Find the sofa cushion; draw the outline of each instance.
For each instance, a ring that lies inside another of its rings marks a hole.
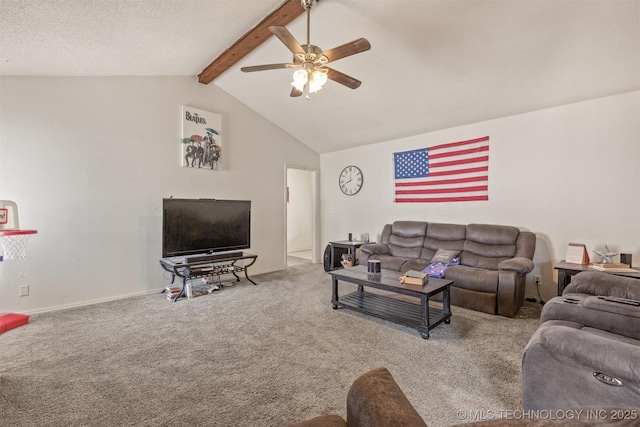
[[[418,258],[420,259],[412,259],[407,261],[402,264],[400,271],[404,273],[409,270],[413,270],[420,271],[424,270],[430,263],[430,259],[424,259]]]
[[[395,221],[392,225],[391,229],[391,233],[398,236],[403,237],[423,237],[425,236],[428,223],[421,221]]]
[[[466,266],[475,267],[483,269],[498,270],[498,264],[507,259],[514,257],[516,253],[516,242],[521,231],[517,227],[483,224],[468,224],[466,232],[466,237],[461,258],[461,264]]]
[[[426,236],[424,240],[424,246],[420,258],[431,260],[439,248],[440,249],[445,249],[461,251],[463,249],[466,231],[466,226],[461,224],[429,223],[427,227]]]
[[[411,221],[397,221],[392,224],[391,231],[389,238],[389,255],[405,258],[419,258],[423,247],[427,226],[427,222]]]
[[[497,293],[499,277],[499,272],[496,270],[490,270],[460,265],[448,267],[445,272],[445,279],[453,280],[456,287],[460,288],[489,293]]]

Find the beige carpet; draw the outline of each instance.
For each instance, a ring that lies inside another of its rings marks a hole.
[[[32,316],[30,324],[0,335],[0,424],[11,426],[276,426],[326,413],[344,414],[346,394],[351,382],[362,373],[378,366],[387,367],[430,426],[444,426],[458,423],[458,411],[503,410],[520,408],[521,352],[538,325],[539,306],[527,305],[518,318],[510,319],[453,307],[452,322],[432,330],[430,340],[423,340],[416,331],[342,309],[331,309],[331,277],[319,265],[303,264],[285,271],[255,276],[258,287],[245,281],[212,294],[172,303],[157,294]]]

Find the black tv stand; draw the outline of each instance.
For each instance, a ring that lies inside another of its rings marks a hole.
[[[193,279],[231,274],[235,277],[237,282],[241,281],[237,273],[244,272],[245,278],[254,285],[258,284],[251,279],[248,273],[248,268],[252,266],[256,261],[257,255],[237,251],[213,254],[204,254],[185,257],[178,257],[164,258],[160,259],[160,263],[163,269],[172,274],[171,283],[173,284],[176,276],[182,278],[182,286],[180,292],[177,297],[173,300],[174,302],[179,298],[187,295],[187,281]]]
[[[242,251],[236,251],[232,252],[215,253],[203,255],[199,255],[189,256],[185,258],[185,263],[193,263],[207,261],[214,261],[230,259],[235,259],[240,258],[244,255]]]

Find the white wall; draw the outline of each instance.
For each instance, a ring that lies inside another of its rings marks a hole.
[[[313,217],[313,186],[312,175],[312,171],[290,168],[287,171],[287,182],[289,189],[289,200],[287,206],[287,251],[292,252],[312,249]]]
[[[613,251],[633,254],[634,265],[640,265],[640,91],[479,123],[382,143],[321,155],[322,243],[343,238],[351,231],[356,237],[368,231],[372,238],[378,237],[384,224],[403,219],[425,220],[435,222],[504,224],[535,232],[538,238],[535,259],[536,268],[528,277],[527,296],[538,296],[532,283],[534,275],[542,275],[542,296],[545,301],[557,293],[554,265],[565,257],[567,244],[571,242],[585,243],[591,255],[605,244]],[[393,153],[443,143],[485,136],[490,136],[489,202],[398,204],[393,202]],[[340,171],[348,164],[355,164],[364,171],[364,185],[360,193],[351,197],[343,195],[336,184]]]
[[[290,163],[313,169],[319,169],[319,155],[215,86],[198,84],[192,77],[70,78],[4,78],[0,79],[0,198],[18,202],[21,228],[38,228],[38,234],[30,239],[27,260],[0,262],[0,311],[32,312],[148,292],[162,288],[169,282],[158,261],[161,255],[161,209],[163,197],[252,199],[252,252],[259,256],[252,274],[284,269],[284,200],[285,164]],[[181,109],[182,105],[222,114],[224,172],[180,167]],[[30,285],[30,297],[17,297],[20,285]]]

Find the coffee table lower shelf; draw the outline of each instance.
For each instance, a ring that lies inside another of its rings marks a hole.
[[[357,291],[350,294],[341,296],[337,304],[333,304],[333,308],[343,307],[396,323],[404,325],[418,330],[423,338],[428,339],[430,330],[441,323],[450,323],[451,314],[430,306],[425,309],[426,313],[422,313],[422,305],[420,305],[374,293],[361,291]],[[426,301],[422,303],[426,306],[429,303]]]

